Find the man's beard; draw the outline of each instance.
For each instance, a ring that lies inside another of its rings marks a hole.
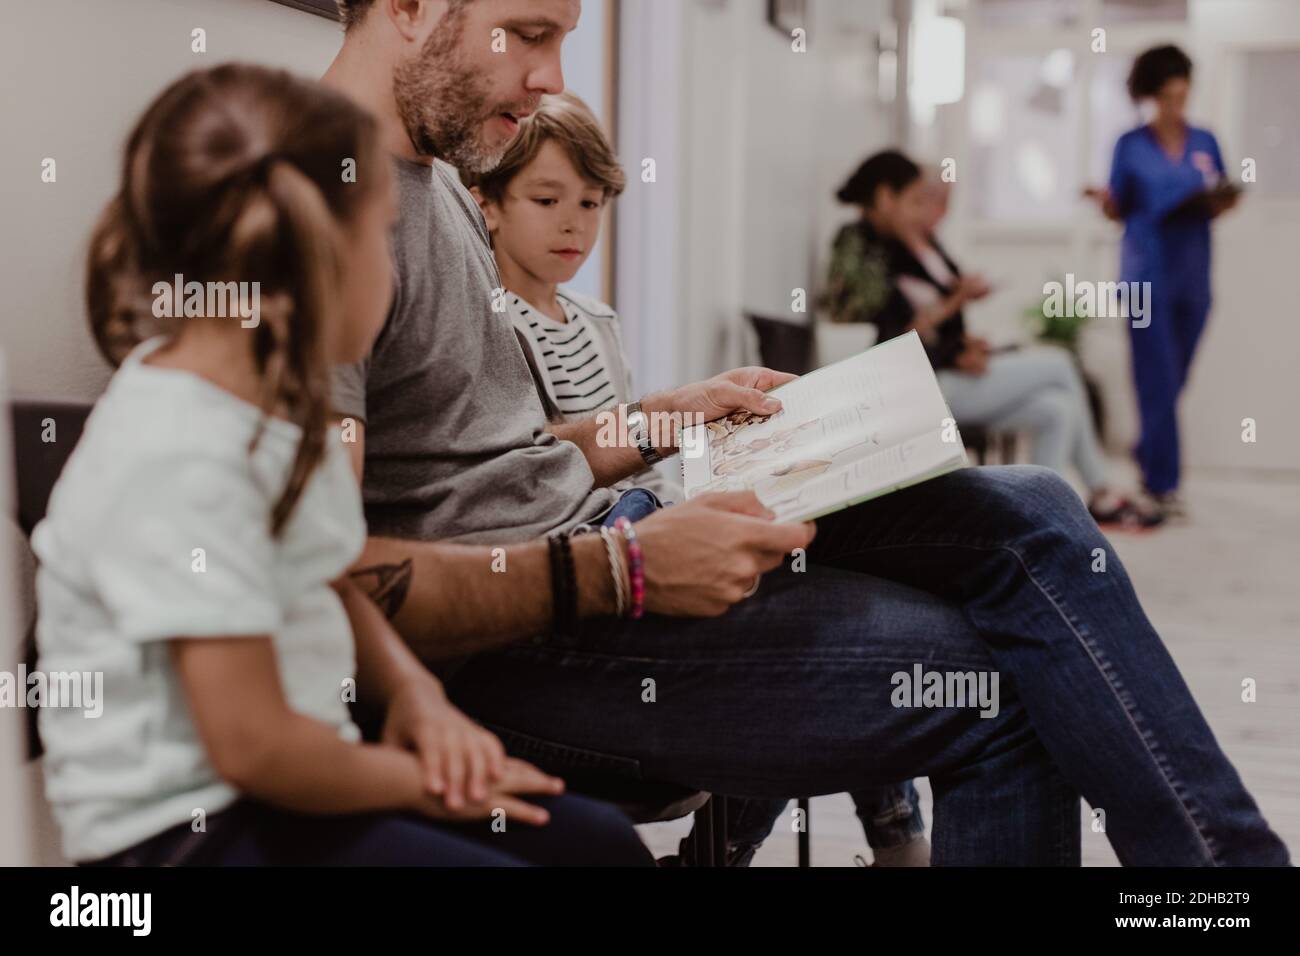
[[[509,140],[495,148],[486,147],[482,139],[483,124],[502,111],[512,111],[505,105],[501,111],[490,108],[491,93],[486,71],[465,64],[458,48],[463,26],[462,18],[453,12],[435,29],[418,56],[398,66],[394,72],[394,94],[398,112],[413,146],[419,155],[435,157],[467,172],[478,173],[489,171],[498,165],[509,146]],[[528,112],[528,107],[520,107],[516,112]]]

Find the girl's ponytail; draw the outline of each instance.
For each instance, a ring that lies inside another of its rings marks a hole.
[[[278,534],[285,526],[325,448],[333,342],[326,340],[344,321],[338,299],[345,249],[342,229],[368,192],[340,176],[341,161],[384,163],[373,118],[342,95],[276,70],[232,64],[190,73],[176,81],[153,102],[127,139],[121,188],[99,219],[88,250],[86,298],[92,333],[101,352],[115,366],[147,336],[175,329],[182,318],[155,316],[150,291],[159,280],[170,283],[176,274],[202,281],[250,281],[258,287],[259,321],[250,329],[252,354],[265,387],[260,404],[265,415],[283,415],[303,430],[287,485],[271,511],[272,532]],[[264,420],[251,441],[254,449],[266,430]]]
[[[264,309],[263,320],[269,334],[258,340],[266,349],[260,355],[267,392],[263,402],[284,401],[294,411],[293,420],[302,428],[303,436],[284,494],[273,511],[272,531],[278,533],[288,519],[310,475],[323,456],[330,386],[324,329],[337,329],[343,319],[335,290],[339,287],[343,264],[342,235],[323,195],[313,182],[293,165],[272,155],[266,161],[266,192],[277,211],[287,274],[281,277],[293,303],[290,307]]]

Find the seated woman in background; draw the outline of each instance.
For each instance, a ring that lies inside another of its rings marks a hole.
[[[959,424],[1027,432],[1030,438],[1032,462],[1062,472],[1072,464],[1085,482],[1089,510],[1099,525],[1149,528],[1160,524],[1162,516],[1112,491],[1080,376],[1067,353],[1047,345],[996,353],[986,340],[966,333],[962,306],[987,295],[991,288],[979,275],[963,274],[934,237],[934,229],[947,211],[947,186],[926,180],[916,162],[892,149],[868,158],[838,193],[839,201],[861,208],[860,219],[843,227],[835,239],[824,302],[837,322],[873,322],[882,341],[916,329],[925,346],[948,404]]]

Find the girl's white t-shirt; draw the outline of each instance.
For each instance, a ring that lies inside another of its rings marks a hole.
[[[170,638],[271,635],[287,700],[294,710],[336,728],[343,739],[360,739],[343,696],[355,675],[355,649],[348,617],[330,582],[341,576],[361,552],[366,532],[359,490],[337,428],[280,537],[270,535],[271,511],[286,485],[302,431],[290,422],[269,417],[255,453],[248,446],[263,416],[259,409],[196,375],[140,362],[164,341],[156,338],[139,346],[125,361],[94,410],[51,496],[46,518],[34,530],[31,541],[40,563],[37,580],[39,668],[46,673],[102,673],[102,713],[96,718],[83,709],[43,707],[39,715],[47,793],[62,831],[65,855],[76,862],[103,858],[177,825],[224,809],[239,795],[216,775],[199,738],[167,647]]]

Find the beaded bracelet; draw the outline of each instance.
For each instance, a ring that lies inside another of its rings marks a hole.
[[[627,604],[627,585],[625,580],[626,576],[622,554],[615,537],[615,533],[606,527],[601,527],[599,531],[605,545],[610,565],[611,575],[615,587],[616,613],[620,618],[624,615]]]
[[[633,619],[640,619],[644,613],[645,583],[643,553],[632,523],[627,517],[620,517],[615,523],[615,527],[624,537],[627,543],[631,597],[630,607],[627,616]]]

